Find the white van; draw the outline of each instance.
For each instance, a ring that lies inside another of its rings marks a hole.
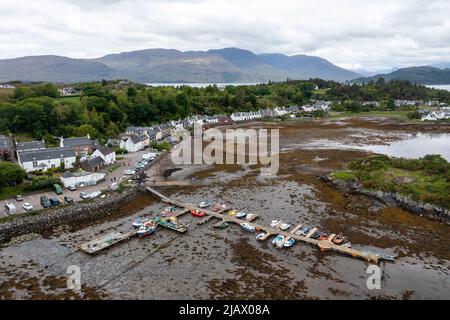
[[[17,211],[15,206],[13,205],[15,204],[10,203],[6,203],[4,207],[5,211],[5,213],[9,215],[11,214],[15,214]]]
[[[155,159],[157,155],[156,153],[147,153],[143,155],[143,159],[145,160],[149,160],[151,161]]]

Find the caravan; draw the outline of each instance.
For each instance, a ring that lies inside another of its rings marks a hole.
[[[15,214],[17,212],[16,208],[13,204],[8,202],[8,203],[5,204],[4,209],[6,214],[8,215]]]

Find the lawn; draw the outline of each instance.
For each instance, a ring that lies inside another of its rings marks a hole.
[[[30,193],[32,192],[27,192],[23,190],[23,185],[18,185],[20,186],[12,187],[5,187],[0,190],[0,200],[11,198],[17,195],[25,195]]]
[[[372,116],[386,117],[395,118],[402,120],[410,120],[407,116],[408,112],[409,111],[370,111],[368,112],[360,112],[356,113],[352,112],[331,112],[330,115],[331,119],[332,118],[357,117]]]
[[[57,99],[61,102],[68,102],[73,103],[77,105],[78,105],[82,102],[80,100],[80,96],[69,96],[65,97],[61,97]]]

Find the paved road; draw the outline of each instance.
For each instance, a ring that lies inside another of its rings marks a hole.
[[[117,161],[117,163],[124,165],[111,173],[107,171],[108,167],[102,172],[107,173],[104,181],[94,186],[89,186],[73,191],[63,189],[63,195],[56,195],[53,191],[36,193],[23,196],[24,201],[18,202],[14,199],[6,199],[0,201],[0,217],[7,216],[4,210],[4,205],[9,202],[15,205],[17,209],[17,213],[22,213],[26,211],[22,207],[25,202],[31,203],[35,209],[40,209],[44,208],[40,204],[40,197],[45,195],[49,198],[53,198],[58,197],[62,202],[65,196],[69,196],[73,198],[75,202],[81,201],[80,192],[85,192],[89,193],[103,189],[107,189],[114,182],[114,178],[116,178],[115,182],[119,182],[121,180],[130,178],[123,173],[128,169],[134,167],[135,164],[141,160],[143,155],[149,152],[149,150],[123,155],[125,159]],[[118,156],[122,158],[122,154]]]

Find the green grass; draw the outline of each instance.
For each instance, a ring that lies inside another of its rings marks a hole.
[[[28,192],[24,191],[23,186],[24,185],[18,185],[20,186],[10,187],[5,187],[0,190],[0,200],[11,198],[17,195],[25,195],[30,193],[32,192]]]
[[[80,100],[80,96],[70,96],[66,97],[61,97],[57,99],[61,102],[68,102],[73,103],[77,105],[80,105],[81,101]]]
[[[360,112],[356,113],[352,112],[331,112],[330,115],[331,118],[354,117],[373,116],[386,117],[395,118],[403,120],[411,120],[407,117],[408,111],[370,111],[368,112]]]
[[[113,172],[119,168],[122,167],[122,164],[121,164],[115,163],[117,164],[112,165],[112,167],[108,169],[109,172]]]
[[[353,170],[345,171],[337,171],[331,174],[332,178],[339,180],[360,182],[364,188],[371,190],[378,190],[403,194],[411,197],[413,200],[431,203],[438,205],[445,208],[450,208],[450,164],[441,157],[434,156],[434,160],[426,157],[419,159],[407,159],[389,158],[385,156],[373,156],[368,158],[355,160],[348,165]]]

